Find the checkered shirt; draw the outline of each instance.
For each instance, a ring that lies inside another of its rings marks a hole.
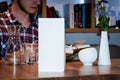
[[[38,41],[38,24],[36,20],[34,20],[31,16],[31,23],[28,28],[25,28],[17,19],[11,12],[11,8],[9,8],[6,12],[2,13],[0,13],[0,34],[2,49],[2,53],[1,54],[3,58],[5,57],[5,53],[8,43],[9,35],[8,30],[8,26],[11,26],[12,25],[16,27],[20,27],[20,31],[21,37],[20,38],[22,43],[32,43],[34,41]]]

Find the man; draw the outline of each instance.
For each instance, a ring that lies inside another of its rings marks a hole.
[[[35,14],[38,8],[38,5],[40,5],[40,0],[12,0],[12,3],[9,9],[5,12],[0,14],[0,35],[2,48],[2,52],[1,54],[3,59],[5,56],[5,52],[8,44],[7,43],[9,38],[8,27],[9,25],[13,25],[17,27],[20,27],[21,38],[21,42],[24,43],[31,43],[34,41],[32,40],[37,41],[38,41],[38,26],[36,20],[35,21],[32,15]]]

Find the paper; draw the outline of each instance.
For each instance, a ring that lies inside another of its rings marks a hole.
[[[65,50],[63,49],[65,49],[64,45],[65,47],[64,43],[65,45],[64,34],[65,34],[64,29],[64,19],[62,18],[39,18],[39,54],[38,52],[39,56],[38,63],[39,72],[64,72],[65,64]]]

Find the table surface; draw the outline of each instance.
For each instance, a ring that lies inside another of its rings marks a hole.
[[[15,79],[19,80],[17,79],[23,80],[21,79],[27,80],[25,79],[30,80],[39,80],[37,79],[44,80],[120,80],[120,59],[112,59],[111,62],[112,64],[109,66],[99,66],[97,65],[97,61],[95,62],[93,66],[83,66],[80,61],[78,61],[66,62],[65,72],[59,73],[38,73],[38,65],[36,64],[29,64],[19,65],[13,66],[15,65],[9,65],[5,64],[3,60],[0,60],[0,80],[11,80]]]

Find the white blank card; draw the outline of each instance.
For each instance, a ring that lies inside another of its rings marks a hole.
[[[38,62],[38,68],[39,72],[64,72],[65,64],[65,50],[64,45],[65,47],[64,30],[64,18],[39,18],[39,51],[38,56],[39,54],[38,59],[39,59]]]

